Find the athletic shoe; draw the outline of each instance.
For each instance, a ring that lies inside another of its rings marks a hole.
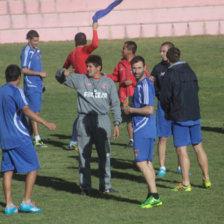
[[[171,191],[175,191],[175,192],[179,191],[183,191],[188,192],[192,191],[191,185],[189,184],[188,186],[184,186],[183,183],[180,183],[179,185],[172,189],[171,190]]]
[[[76,150],[74,151],[78,151],[79,150],[77,144],[70,142],[69,145],[70,148]]]
[[[108,189],[105,189],[99,191],[102,193],[118,193],[119,191],[112,188]]]
[[[133,148],[134,144],[133,141],[130,140],[129,143],[124,147],[127,148]]]
[[[87,196],[91,193],[87,190],[81,190],[81,193],[80,194],[84,196]]]
[[[41,213],[42,211],[43,210],[39,208],[35,206],[36,205],[32,202],[29,203],[31,204],[26,205],[23,201],[20,206],[20,211],[25,212],[37,213]]]
[[[181,168],[178,168],[176,172],[177,174],[181,174],[182,171]],[[189,176],[193,175],[191,174],[193,173],[189,172]]]
[[[164,177],[166,173],[166,170],[164,168],[160,168],[159,172],[157,173],[157,177]]]
[[[203,181],[203,186],[206,188],[210,188],[211,186],[212,185],[210,180],[208,179],[204,180]]]
[[[5,214],[9,215],[12,214],[18,213],[18,208],[14,205],[10,205],[12,206],[6,206],[5,210]]]
[[[35,140],[34,145],[36,147],[42,147],[44,148],[49,147],[47,145],[42,142],[44,141],[39,140],[41,141],[36,142]]]
[[[151,196],[144,201],[140,206],[142,208],[150,208],[162,205],[162,200],[160,198],[156,199],[151,195]]]

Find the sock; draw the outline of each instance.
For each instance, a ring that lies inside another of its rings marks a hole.
[[[166,171],[166,167],[165,166],[161,166],[160,169],[162,169]]]
[[[41,140],[40,136],[38,135],[39,136],[35,136],[35,141],[38,142]]]
[[[15,207],[16,207],[12,202],[11,204],[6,206],[6,207],[11,209]]]
[[[29,205],[31,202],[31,200],[26,200],[25,202],[24,199],[22,203],[26,204],[24,205]]]
[[[132,142],[133,142],[133,139],[128,140]]]
[[[181,168],[179,164],[177,169],[180,170]]]
[[[159,199],[159,194],[157,193],[151,193],[151,194],[155,199]]]

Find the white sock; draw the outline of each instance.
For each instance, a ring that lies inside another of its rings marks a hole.
[[[161,166],[160,169],[166,170],[166,167],[165,166]]]
[[[128,140],[131,141],[133,142],[133,139]]]
[[[25,205],[29,205],[31,202],[31,200],[29,200],[21,202],[25,204]]]
[[[39,136],[35,136],[35,141],[38,142],[41,140],[40,136],[38,135]]]

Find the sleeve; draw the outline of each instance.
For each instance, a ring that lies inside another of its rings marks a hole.
[[[83,82],[82,78],[83,80],[83,75],[81,74],[72,73],[70,76],[65,77],[64,74],[65,69],[63,68],[59,70],[56,73],[55,77],[58,82],[76,90],[79,89],[80,86],[81,85],[79,84]]]
[[[119,100],[115,84],[112,81],[111,83],[111,87],[110,98],[111,110],[113,117],[113,121],[114,125],[118,125],[120,124],[122,120],[121,115],[120,100]]]
[[[29,104],[28,103],[26,99],[25,95],[22,89],[18,88],[17,91],[19,92],[15,94],[15,100],[17,105],[19,109],[21,109],[25,106]]]
[[[21,54],[21,67],[22,69],[27,68],[28,68],[28,64],[29,64],[31,58],[31,54],[29,54],[29,50],[24,49],[22,53]]]
[[[154,85],[155,89],[156,97],[157,95],[158,99],[160,98],[160,94],[159,81],[157,73],[158,73],[156,67],[157,66],[155,66],[152,71],[151,74],[154,78],[155,77]]]
[[[154,87],[150,82],[149,84],[150,80],[149,82],[145,82],[143,85],[142,92],[143,90],[143,95],[142,93],[143,99],[143,104],[145,105],[154,107],[155,95],[155,91]]]
[[[111,79],[115,82],[119,82],[119,65],[118,63],[113,72],[113,74],[107,74],[107,77]]]
[[[71,58],[70,60],[71,56],[71,52],[67,57],[65,62],[63,66],[63,68],[68,69],[70,67],[71,63]]]
[[[169,73],[167,73],[163,80],[163,84],[161,89],[160,98],[161,105],[164,111],[167,113],[170,111],[170,106],[172,94],[172,88],[171,90],[172,86],[171,77]]]
[[[98,49],[99,43],[97,30],[93,30],[93,37],[91,45],[88,45],[83,47],[83,51],[88,52],[86,53],[91,54],[93,50],[94,51],[97,47]]]

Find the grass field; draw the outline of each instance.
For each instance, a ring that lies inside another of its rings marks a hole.
[[[121,135],[118,141],[112,141],[111,164],[113,188],[119,190],[118,194],[104,195],[98,194],[98,166],[96,152],[93,148],[92,159],[92,181],[93,193],[91,197],[84,197],[80,195],[79,186],[78,163],[78,153],[67,149],[72,129],[72,123],[76,116],[76,92],[57,83],[54,77],[56,70],[62,66],[67,55],[73,48],[73,42],[58,42],[40,43],[39,46],[42,52],[43,68],[49,74],[45,81],[47,90],[44,94],[41,116],[56,123],[57,131],[51,132],[40,126],[40,132],[42,137],[49,145],[48,149],[38,150],[39,161],[41,165],[32,198],[44,212],[40,214],[18,214],[10,216],[4,215],[5,200],[2,189],[0,189],[0,223],[4,224],[13,223],[30,223],[53,224],[72,223],[85,224],[89,223],[96,224],[138,224],[143,223],[160,224],[199,224],[224,223],[224,195],[223,191],[224,177],[223,169],[224,165],[224,154],[223,150],[224,140],[224,65],[224,36],[201,36],[199,37],[190,37],[170,38],[182,52],[182,59],[189,63],[198,76],[200,88],[200,100],[202,120],[203,143],[209,159],[210,177],[213,185],[212,189],[206,190],[201,187],[202,181],[201,173],[191,146],[188,149],[191,160],[191,180],[193,188],[192,192],[171,192],[170,189],[177,185],[181,179],[180,175],[176,174],[177,161],[172,139],[168,141],[166,164],[168,171],[167,175],[162,179],[157,180],[158,191],[164,203],[161,207],[150,209],[140,209],[139,205],[145,198],[147,190],[143,177],[137,169],[133,161],[133,154],[132,149],[125,149],[124,145],[128,142],[128,138],[125,125],[121,125]],[[100,47],[95,52],[103,57],[103,71],[110,74],[121,57],[121,51],[123,40],[108,41],[100,41]],[[154,65],[160,61],[159,50],[160,44],[169,39],[165,38],[158,38],[154,39],[136,39],[138,46],[138,54],[144,56],[150,71]],[[12,44],[8,45],[0,45],[0,85],[5,84],[4,73],[7,64],[20,64],[20,52],[25,44]],[[19,205],[23,196],[25,175],[15,175],[13,183],[13,196],[15,205]],[[154,152],[154,166],[157,171],[159,167],[156,146]]]

